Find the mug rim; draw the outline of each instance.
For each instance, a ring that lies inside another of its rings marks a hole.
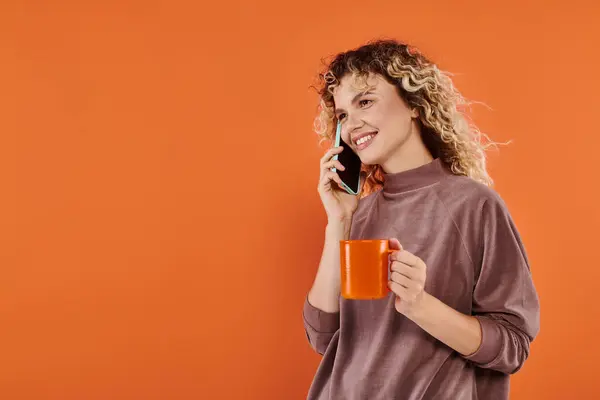
[[[389,239],[343,239],[339,241],[342,242],[376,242],[389,241]]]

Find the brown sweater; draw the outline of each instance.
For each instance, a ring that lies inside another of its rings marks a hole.
[[[469,178],[451,174],[438,159],[428,164],[408,171],[386,175],[383,189],[360,200],[358,208],[354,215],[350,235],[350,239],[397,238],[406,250],[420,257],[427,265],[426,291],[454,309],[479,319],[482,329],[482,344],[475,353],[466,358],[430,335],[395,309],[393,294],[382,300],[348,300],[340,297],[340,313],[328,313],[315,308],[305,299],[303,314],[307,337],[312,348],[323,356],[309,391],[307,399],[358,400],[476,399],[483,400],[507,399],[509,394],[509,375],[519,370],[529,355],[530,343],[539,331],[539,304],[523,244],[504,203],[496,192]]]

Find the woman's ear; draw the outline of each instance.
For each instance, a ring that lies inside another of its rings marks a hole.
[[[411,117],[414,118],[418,118],[419,116],[419,112],[417,108],[412,108],[411,111]]]

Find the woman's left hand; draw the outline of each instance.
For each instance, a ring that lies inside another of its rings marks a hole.
[[[419,308],[425,293],[424,289],[426,280],[426,265],[420,258],[403,249],[398,239],[390,239],[390,248],[393,252],[389,256],[391,263],[391,272],[388,286],[392,292],[396,294],[395,306],[396,310],[404,315],[409,316]]]

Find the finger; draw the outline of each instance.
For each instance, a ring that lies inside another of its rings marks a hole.
[[[393,272],[390,277],[390,281],[398,284],[406,289],[406,294],[416,295],[424,290],[424,285],[423,281],[411,279],[397,272]]]
[[[328,150],[320,160],[320,164],[323,164],[328,161],[336,154],[340,153],[343,149],[342,145],[337,147],[334,147]]]
[[[390,280],[408,289],[411,285],[411,281],[412,282],[410,278],[397,272],[392,272],[390,276]]]
[[[323,169],[328,170],[329,170],[334,167],[341,170],[345,170],[345,167],[337,160],[331,160],[323,164]]]
[[[405,276],[411,279],[414,279],[417,275],[418,271],[414,268],[401,262],[395,261],[393,263],[392,261],[391,269],[392,273],[395,272]]]
[[[408,296],[408,289],[397,283],[393,281],[388,281],[388,286],[391,291],[401,298],[407,298]]]
[[[342,184],[341,178],[339,176],[336,172],[330,171],[326,171],[328,172],[324,173],[323,177],[321,180],[320,185],[321,187],[325,187],[332,181],[336,182],[337,184],[341,186]]]
[[[396,294],[402,301],[407,301],[405,302],[412,303],[417,297],[418,293],[416,293],[394,282],[390,282],[389,281],[388,286],[392,292]]]
[[[401,251],[395,252],[392,255],[392,260],[397,261],[403,263],[412,267],[420,268],[424,268],[426,266],[421,259],[413,254],[405,250]]]
[[[402,247],[398,239],[394,238],[390,238],[392,239],[389,239],[389,244],[390,250],[394,250],[401,251],[402,249]]]

